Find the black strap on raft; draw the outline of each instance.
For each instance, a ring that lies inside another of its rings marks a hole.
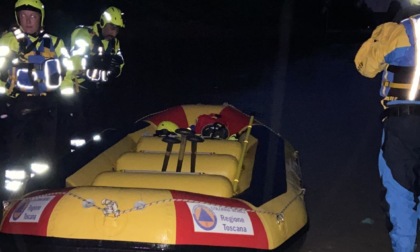
[[[176,133],[181,135],[181,139],[179,152],[177,165],[176,170],[176,172],[181,172],[182,168],[183,161],[185,152],[187,137],[190,133],[191,135],[191,130],[190,130],[186,128],[180,128],[175,130]]]
[[[167,146],[165,154],[164,161],[162,167],[162,172],[166,172],[169,160],[172,150],[173,144],[176,144],[181,142],[177,137],[176,139],[176,135],[168,135],[162,138],[163,143],[164,142],[167,143]]]
[[[190,167],[190,171],[191,173],[195,173],[196,162],[197,152],[197,143],[200,143],[204,141],[204,139],[200,136],[194,134],[190,134],[187,136],[187,140],[191,142],[191,154]]]

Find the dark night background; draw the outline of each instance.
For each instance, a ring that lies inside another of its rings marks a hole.
[[[380,139],[381,126],[378,121],[380,110],[378,91],[380,79],[367,79],[359,75],[355,69],[353,60],[358,48],[378,24],[393,19],[398,9],[393,7],[384,12],[373,12],[363,1],[351,0],[307,0],[303,1],[285,0],[159,0],[80,1],[43,0],[46,10],[45,24],[47,32],[63,38],[68,46],[71,31],[79,24],[90,25],[99,18],[101,12],[110,5],[118,6],[125,13],[126,27],[119,36],[126,63],[122,76],[111,87],[109,120],[116,128],[129,126],[138,118],[165,108],[181,104],[202,103],[218,104],[227,102],[247,113],[254,113],[257,119],[277,130],[300,151],[304,183],[307,190],[306,199],[310,225],[301,252],[323,252],[327,251],[352,252],[391,251],[379,200],[380,185],[376,162]],[[0,28],[4,31],[14,20],[13,1],[2,1],[2,15],[0,19]]]

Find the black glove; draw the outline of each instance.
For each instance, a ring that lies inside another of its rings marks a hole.
[[[110,64],[110,68],[120,68],[120,67],[124,62],[122,57],[118,55],[112,55],[111,57]]]
[[[121,66],[124,62],[122,57],[118,55],[112,55],[111,58],[110,63],[109,67],[110,66],[109,70],[110,72],[109,77],[114,78],[118,76],[120,74],[121,70]]]
[[[93,55],[89,57],[87,64],[87,69],[106,69],[105,66],[104,57],[99,55]]]

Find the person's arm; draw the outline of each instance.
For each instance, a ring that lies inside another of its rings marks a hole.
[[[116,38],[115,47],[116,54],[112,56],[110,64],[110,68],[111,72],[110,77],[113,78],[119,77],[121,75],[123,67],[124,67],[125,63],[120,47],[119,40],[118,41]]]
[[[0,39],[0,94],[4,94],[8,93],[8,87],[6,87],[6,84],[9,77],[9,72],[11,67],[11,63],[12,59],[16,57],[16,54],[19,46],[17,41],[15,37],[12,32],[11,32],[4,34]]]
[[[70,48],[71,59],[73,66],[73,70],[76,74],[80,71],[84,70],[83,68],[83,64],[82,62],[84,57],[90,56],[90,53],[92,45],[91,36],[86,28],[77,28],[72,32],[71,37],[71,43]]]
[[[386,58],[387,55],[397,48],[410,46],[409,40],[403,25],[391,22],[388,22],[377,27],[373,32],[370,38],[362,44],[355,57],[354,61],[357,71],[365,77],[373,78],[387,67]]]
[[[63,40],[56,37],[54,43],[58,43],[55,49],[56,51],[57,56],[61,62],[62,68],[63,81],[61,83],[60,89],[62,94],[65,95],[73,95],[75,92],[73,83],[72,78],[73,67],[71,61],[70,55],[65,45]]]
[[[63,95],[70,96],[78,92],[78,88],[79,76],[82,75],[83,70],[83,59],[85,55],[89,55],[90,50],[89,40],[90,42],[90,36],[86,29],[82,28],[76,28],[71,35],[70,53],[69,59],[66,65],[66,74],[63,79],[61,87],[61,92]]]
[[[88,29],[84,28],[77,28],[72,32],[71,37],[71,46],[70,44],[71,52],[70,50],[71,56],[79,55],[80,56],[90,55],[90,51],[92,46],[91,36],[89,33]]]

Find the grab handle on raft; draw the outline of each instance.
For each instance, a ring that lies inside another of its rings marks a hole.
[[[243,163],[247,149],[248,141],[252,127],[254,119],[254,116],[251,116],[248,124],[247,127],[245,138],[242,145],[241,155],[240,157],[236,171],[235,177],[233,183],[233,190],[236,194],[238,188],[239,178],[241,174],[242,170]]]

